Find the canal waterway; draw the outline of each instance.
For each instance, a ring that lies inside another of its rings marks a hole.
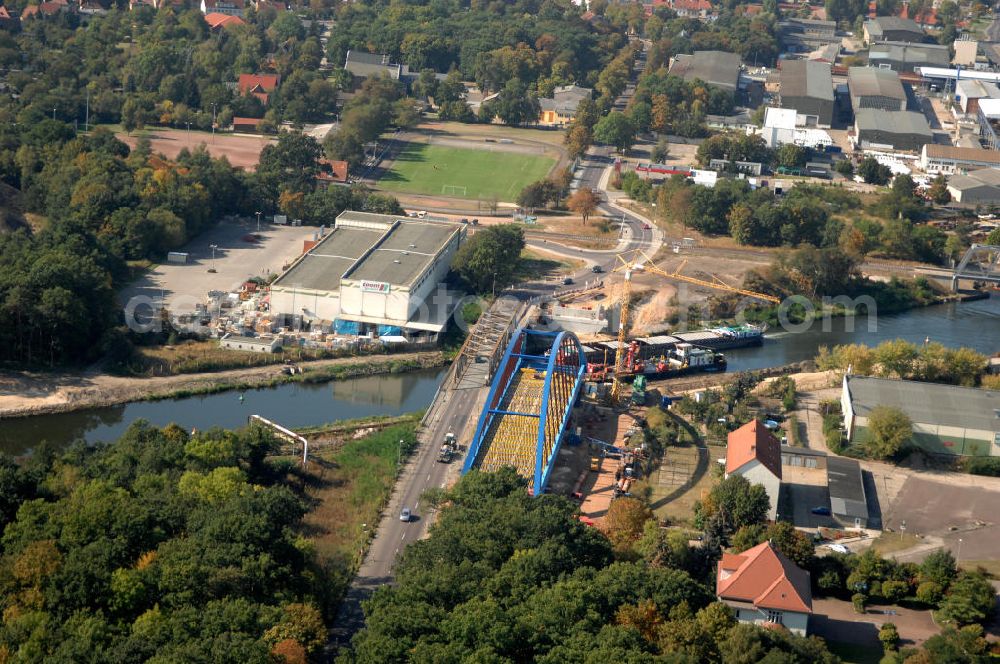
[[[760,369],[813,359],[821,346],[831,347],[839,344],[862,343],[873,347],[883,341],[900,338],[920,345],[926,340],[940,343],[948,347],[968,347],[988,355],[1000,352],[1000,294],[989,299],[960,303],[952,303],[908,310],[900,313],[868,317],[840,317],[814,320],[802,331],[773,328],[766,333],[762,347],[725,350],[729,371]]]
[[[346,379],[323,384],[288,383],[277,387],[168,400],[134,403],[121,406],[0,421],[0,450],[15,455],[26,454],[42,440],[61,446],[81,439],[91,443],[114,440],[135,420],[142,418],[160,427],[174,421],[186,428],[237,427],[245,424],[249,415],[258,414],[292,428],[377,415],[396,415],[428,408],[447,368]],[[1000,353],[1000,295],[987,300],[932,306],[874,318],[870,329],[867,317],[816,320],[806,330],[788,331],[777,328],[768,331],[762,347],[726,350],[729,371],[751,370],[813,359],[821,346],[854,343],[876,345],[884,340],[900,338],[919,344],[926,339],[952,347],[967,346],[986,354]]]
[[[276,387],[156,401],[137,402],[126,405],[12,419],[0,421],[0,451],[15,455],[29,453],[42,439],[61,447],[80,439],[93,443],[116,440],[134,420],[142,418],[159,427],[174,422],[186,428],[206,429],[211,427],[236,428],[245,425],[250,414],[257,414],[291,428],[308,426],[378,415],[393,416],[428,408],[446,371],[447,367],[399,374],[390,374],[343,379],[322,384],[288,383]]]

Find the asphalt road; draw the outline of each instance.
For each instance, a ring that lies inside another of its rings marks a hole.
[[[1000,19],[995,18],[986,29],[985,33],[987,42],[995,42],[1000,41]]]
[[[378,587],[393,582],[393,567],[399,554],[405,546],[424,537],[431,522],[428,506],[421,500],[422,494],[429,488],[446,486],[449,472],[457,472],[457,468],[463,461],[463,455],[457,455],[450,464],[437,462],[437,453],[447,433],[452,432],[459,436],[459,446],[467,447],[468,441],[462,439],[461,433],[467,423],[478,414],[473,411],[478,400],[479,390],[442,390],[443,398],[439,399],[430,414],[422,440],[397,482],[389,505],[384,512],[368,554],[345,598],[331,634],[331,653],[335,653],[337,647],[347,646],[352,635],[363,626],[364,618],[361,605]],[[410,508],[414,516],[408,523],[400,520],[400,512],[405,507]]]

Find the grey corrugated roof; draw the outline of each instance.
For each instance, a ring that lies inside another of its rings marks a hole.
[[[886,41],[871,45],[869,52],[869,61],[878,60],[888,60],[901,63],[947,67],[950,65],[950,56],[949,47],[944,45]]]
[[[781,66],[780,91],[782,96],[793,97],[809,97],[833,102],[834,96],[831,67],[828,63],[803,60],[785,60]]]
[[[420,276],[436,255],[452,236],[461,230],[461,225],[452,223],[414,221],[401,222],[383,238],[371,252],[360,260],[343,276],[347,279],[383,282],[398,286],[408,287]]]
[[[384,54],[373,54],[360,51],[348,50],[344,68],[357,76],[365,77],[381,73],[385,73],[395,80],[400,78],[402,68],[400,64],[392,63],[390,57]]]
[[[989,431],[1000,432],[1000,395],[998,391],[930,383],[855,376],[848,376],[847,383],[853,410],[858,416],[867,417],[875,406],[882,405],[897,407],[907,414],[914,423],[921,423]]]
[[[574,85],[556,87],[552,98],[540,98],[539,100],[542,110],[554,110],[558,112],[562,115],[573,115],[582,100],[592,98],[592,90]]]
[[[696,51],[691,55],[677,55],[669,71],[670,74],[680,76],[688,81],[699,79],[706,83],[731,90],[735,90],[738,86],[741,62],[740,56],[734,53],[719,51]]]
[[[831,501],[831,510],[836,515],[867,520],[868,516],[867,503],[859,464],[856,460],[841,457],[829,456],[827,462],[828,487]]]
[[[909,111],[886,111],[869,108],[859,110],[856,114],[856,124],[859,130],[875,130],[897,135],[906,134],[914,134],[932,138],[933,134],[926,120],[925,116],[921,113]]]
[[[329,291],[339,291],[341,278],[354,264],[358,258],[382,237],[385,231],[353,228],[335,228],[319,243],[303,256],[287,271],[274,282],[274,287],[293,287]]]
[[[994,168],[987,168],[969,172],[968,174],[951,176],[948,181],[948,186],[958,191],[965,191],[975,189],[982,187],[1000,187],[1000,169]]]
[[[905,100],[906,96],[897,73],[889,70],[867,67],[850,67],[848,71],[848,84],[852,97],[869,96],[881,96],[898,99]]]
[[[921,27],[912,19],[893,16],[880,16],[866,22],[866,26],[870,34],[876,34],[880,35],[889,30],[896,31],[905,30],[923,34]]]

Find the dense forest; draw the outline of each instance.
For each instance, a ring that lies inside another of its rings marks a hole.
[[[0,659],[6,662],[200,662],[244,664],[274,662],[280,652],[298,661],[318,652],[326,642],[326,626],[335,603],[328,578],[295,530],[308,506],[284,481],[288,468],[264,460],[275,448],[272,439],[263,433],[210,431],[192,435],[173,425],[159,430],[139,420],[113,445],[95,448],[80,445],[57,455],[41,447],[20,467],[8,458],[0,458],[0,516],[4,527],[0,547],[0,581],[4,624],[0,628]]]

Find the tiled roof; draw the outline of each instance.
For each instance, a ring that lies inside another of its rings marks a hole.
[[[237,16],[213,12],[212,12],[204,15],[204,19],[213,30],[220,27],[228,27],[236,25],[247,25],[241,18]]]
[[[759,420],[755,419],[736,430],[728,434],[728,442],[726,456],[726,472],[731,473],[736,471],[752,461],[757,460],[773,474],[780,479],[782,475],[781,470],[781,455],[780,442]]]
[[[769,542],[765,542],[739,554],[724,553],[717,569],[717,594],[720,598],[753,603],[757,608],[812,613],[809,574],[794,564]]]

